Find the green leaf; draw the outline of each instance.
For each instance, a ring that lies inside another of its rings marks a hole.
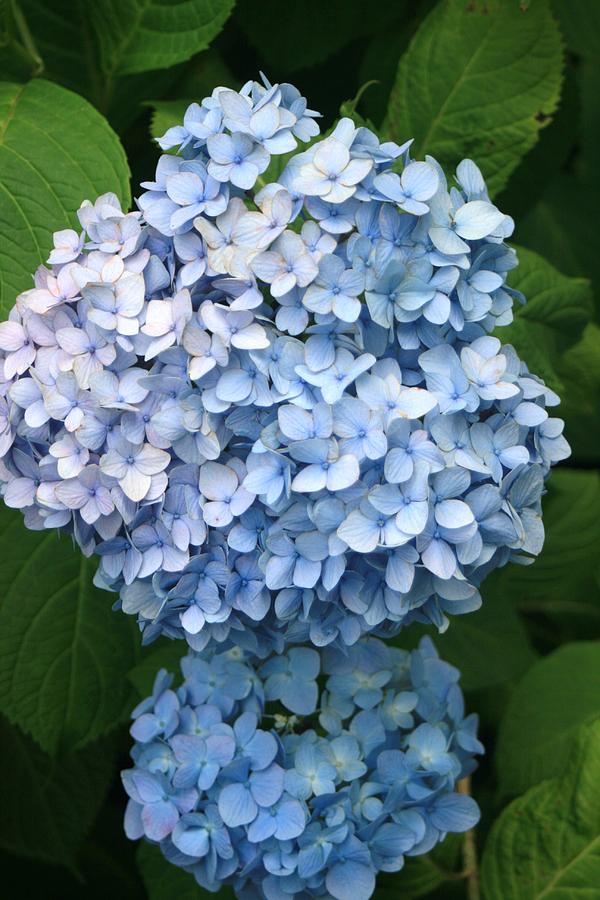
[[[112,741],[102,740],[77,753],[69,753],[54,761],[41,751],[32,740],[0,717],[0,767],[3,773],[2,800],[2,815],[0,819],[0,846],[9,852],[28,857],[74,867],[76,853],[93,821],[107,790],[113,773],[114,751]]]
[[[574,735],[586,720],[600,716],[600,642],[576,642],[565,645],[535,664],[524,677],[513,694],[501,724],[496,757],[496,764],[501,792],[506,795],[518,794],[545,778],[559,774],[565,765]]]
[[[556,614],[563,615],[568,620],[577,615],[595,616],[592,622],[597,628],[600,609],[596,577],[598,569],[600,541],[600,520],[598,510],[600,503],[600,475],[596,472],[562,469],[553,472],[548,482],[548,493],[543,503],[546,538],[543,551],[531,566],[508,565],[486,579],[483,589],[487,597],[514,597],[521,611],[551,616]]]
[[[596,60],[600,54],[600,5],[594,0],[578,0],[575,4],[570,0],[553,0],[552,5],[565,36],[568,48],[582,57]]]
[[[510,273],[509,281],[511,286],[524,294],[527,300],[524,306],[515,303],[513,324],[497,329],[496,334],[502,342],[514,345],[519,354],[526,362],[530,370],[541,377],[555,390],[562,392],[564,387],[557,370],[562,355],[580,336],[585,326],[593,314],[593,300],[589,282],[583,278],[574,278],[563,275],[542,257],[530,250],[518,247],[519,266]]]
[[[287,4],[283,16],[280,0],[239,0],[235,18],[240,24],[252,45],[277,75],[277,80],[282,80],[284,74],[304,68],[309,68],[331,57],[354,39],[363,40],[380,28],[401,22],[410,10],[413,0],[379,0],[376,16],[366,16],[363,5],[359,3],[349,3],[345,0],[305,0],[301,3]]]
[[[154,69],[167,68],[188,59],[208,46],[221,29],[233,9],[234,0],[177,0],[171,3],[164,0],[128,0],[127,4],[119,0],[97,0],[88,8],[99,44],[102,69],[108,78],[124,74],[139,73]]]
[[[374,900],[396,900],[400,897],[405,899],[421,897],[457,878],[455,871],[459,861],[463,835],[453,833],[449,835],[429,853],[416,857],[406,857],[403,868],[397,873],[383,873],[378,876]]]
[[[366,115],[379,125],[383,122],[388,111],[388,101],[396,78],[399,57],[405,50],[423,18],[435,1],[427,0],[414,5],[413,14],[394,26],[393,34],[385,26],[373,35],[366,46],[358,73],[358,83],[363,84],[372,79],[376,79],[377,84],[366,93],[361,103],[361,109],[365,110]]]
[[[159,138],[171,127],[181,124],[188,106],[193,102],[200,102],[205,96],[210,96],[216,86],[226,86],[236,90],[240,84],[231,72],[219,53],[212,48],[194,59],[188,68],[185,75],[177,85],[177,93],[185,99],[171,99],[149,100],[144,104],[153,109],[150,132],[153,138]]]
[[[571,339],[578,337],[593,313],[593,309],[590,286],[587,279],[564,276],[549,262],[538,254],[524,248],[517,247],[519,266],[510,273],[510,285],[526,294],[527,303],[517,309],[517,317],[523,321],[539,323],[552,330],[556,339],[563,335]],[[503,328],[501,335],[508,331]]]
[[[25,85],[0,83],[0,313],[6,314],[14,303],[17,294],[32,284],[31,273],[45,260],[52,245],[52,231],[77,224],[75,212],[85,198],[93,199],[102,192],[115,191],[127,208],[129,202],[128,167],[124,152],[117,137],[102,116],[80,97],[47,81],[35,80]]]
[[[188,650],[187,645],[182,640],[170,640],[166,638],[160,638],[156,643],[142,649],[142,660],[128,672],[128,678],[142,699],[151,693],[156,674],[163,667],[177,678],[180,673],[179,662]]]
[[[563,776],[543,782],[509,805],[493,827],[484,850],[481,873],[484,900],[591,900],[598,897],[600,881],[600,720],[582,729]]]
[[[414,136],[413,154],[418,157],[428,152],[451,170],[464,157],[471,157],[480,165],[492,194],[500,190],[522,157],[536,142],[540,128],[548,122],[559,101],[562,70],[562,50],[560,33],[545,0],[536,0],[525,8],[515,0],[443,0],[425,19],[400,62],[395,85],[391,95],[386,130],[395,140],[402,141]]]
[[[0,0],[0,80],[15,80],[19,81],[38,76],[42,73],[44,66],[20,5],[16,0]]]
[[[533,148],[526,154],[510,177],[507,185],[494,201],[501,210],[509,211],[516,223],[516,233],[520,244],[528,245],[523,236],[522,223],[530,211],[542,197],[550,184],[560,177],[561,170],[577,153],[580,112],[577,75],[574,66],[568,65],[565,69],[565,75],[562,87],[560,104],[549,124],[541,130],[539,139]],[[551,260],[554,265],[566,274],[582,274],[580,270],[571,272],[562,266],[559,258],[548,252],[543,242],[541,246],[532,245],[532,249],[536,250]]]
[[[137,862],[144,882],[148,892],[148,900],[196,900],[200,897],[212,897],[217,896],[205,890],[198,885],[193,875],[182,870],[167,862],[162,855],[158,847],[143,842],[140,846],[137,855]],[[234,900],[233,891],[228,887],[224,887],[218,893],[219,900]]]
[[[102,81],[99,69],[92,28],[85,5],[79,0],[19,0],[19,4],[43,62],[43,77],[51,81],[55,81],[90,99],[94,92],[100,90]]]
[[[88,6],[80,0],[20,0],[22,10],[38,50],[43,60],[43,74],[45,78],[62,85],[85,97],[100,109],[118,132],[128,128],[142,111],[142,102],[151,96],[158,96],[171,87],[181,74],[181,66],[111,79],[109,83],[101,68],[98,48]],[[9,80],[28,80],[15,76]]]
[[[214,46],[195,56],[186,67],[184,72],[177,85],[178,96],[191,96],[198,102],[203,98],[209,96],[217,86],[226,86],[238,91],[242,84],[232,71],[220,52]]]
[[[566,0],[554,0],[553,7],[562,28],[570,54],[569,67],[578,95],[573,98],[564,95],[560,106],[570,107],[570,116],[576,115],[576,121],[568,124],[569,109],[560,112],[558,118],[564,118],[562,133],[574,140],[574,146],[563,170],[550,173],[542,167],[531,173],[530,182],[545,187],[536,204],[529,203],[527,208],[512,210],[519,218],[519,242],[542,252],[567,274],[586,275],[592,279],[598,304],[600,297],[600,261],[594,229],[589,226],[595,219],[600,180],[597,158],[597,150],[600,137],[600,108],[597,100],[600,89],[600,71],[597,61],[600,50],[600,5],[593,0],[581,0],[577,4]]]
[[[485,584],[482,588],[483,604],[481,609],[473,613],[453,617],[448,630],[434,639],[441,657],[460,668],[461,684],[464,690],[477,690],[498,685],[521,676],[535,660],[536,656],[528,640],[525,628],[515,610],[509,597],[486,598]]]
[[[110,730],[128,716],[133,694],[126,675],[137,659],[139,636],[131,619],[111,610],[111,596],[92,586],[94,565],[54,532],[39,533],[27,531],[22,524],[20,514],[2,507],[0,511],[0,537],[2,550],[0,568],[0,708],[11,720],[33,736],[47,752],[75,750]]]
[[[559,374],[564,387],[563,398],[559,412],[566,422],[566,431],[575,459],[600,466],[600,449],[597,438],[589,423],[600,421],[600,327],[595,323],[590,323],[586,328],[581,340],[570,348],[563,356],[559,364]]]
[[[441,658],[460,668],[462,689],[469,691],[492,687],[520,677],[536,659],[536,655],[529,643],[524,625],[515,610],[511,599],[508,595],[488,597],[484,585],[482,589],[483,605],[477,612],[452,617],[449,628],[442,634],[431,635]],[[431,629],[424,626],[412,625],[410,639],[415,645],[423,634],[431,634]],[[406,646],[407,639],[402,635],[394,641],[400,646]]]
[[[182,124],[184,115],[187,109],[194,99],[190,98],[187,99],[148,101],[146,105],[150,106],[153,110],[150,129],[151,134],[154,139],[162,137],[169,128]]]

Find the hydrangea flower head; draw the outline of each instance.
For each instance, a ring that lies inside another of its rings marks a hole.
[[[320,141],[315,114],[293,86],[250,81],[238,93],[219,86],[158,142],[164,150],[153,181],[144,182],[134,212],[123,213],[113,193],[81,206],[81,231],[57,231],[51,255],[0,327],[0,477],[6,505],[23,509],[28,527],[69,531],[86,555],[99,554],[98,584],[119,593],[118,606],[137,617],[146,642],[161,634],[186,639],[192,649],[238,646],[263,657],[297,643],[336,648],[352,647],[367,632],[389,636],[414,620],[445,628],[450,613],[467,613],[480,605],[479,587],[487,572],[514,559],[529,561],[543,546],[540,498],[551,466],[569,454],[560,419],[547,418],[558,399],[492,331],[511,320],[514,292],[505,281],[517,258],[506,242],[514,223],[490,202],[476,164],[464,160],[450,185],[435,159],[411,160],[409,141],[401,147],[344,118]],[[297,670],[274,667],[266,683],[283,684]],[[271,158],[285,154],[283,171],[271,179]]]
[[[124,824],[129,837],[157,843],[167,860],[193,874],[199,884],[212,892],[229,883],[239,897],[333,897],[339,900],[367,900],[373,894],[377,872],[400,870],[406,857],[428,852],[448,832],[464,832],[476,823],[480,814],[473,799],[456,791],[457,781],[472,771],[482,747],[476,737],[477,717],[466,717],[456,669],[439,659],[431,642],[426,637],[412,654],[367,637],[345,653],[330,648],[321,655],[311,647],[295,647],[262,663],[237,650],[189,655],[180,662],[184,681],[175,691],[164,669],[157,675],[153,694],[134,709],[132,767],[121,774],[129,800]]]

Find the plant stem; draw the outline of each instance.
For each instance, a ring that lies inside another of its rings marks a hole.
[[[467,881],[467,894],[468,900],[480,900],[480,890],[478,862],[474,830],[469,830],[465,835],[462,849],[465,874]],[[459,793],[469,796],[471,795],[471,781],[469,775],[458,783],[458,789]]]
[[[38,51],[33,37],[28,26],[27,21],[20,8],[17,0],[13,0],[11,4],[11,10],[14,22],[20,39],[25,50],[33,65],[31,74],[34,77],[41,75],[44,70],[44,62]]]

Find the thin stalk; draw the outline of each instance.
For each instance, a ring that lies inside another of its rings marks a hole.
[[[42,58],[38,51],[33,37],[31,33],[25,17],[21,10],[17,0],[12,0],[10,8],[15,25],[20,39],[24,48],[33,64],[32,73],[33,77],[39,76],[44,71],[44,63]]]
[[[467,894],[468,900],[480,900],[480,887],[477,852],[474,830],[470,830],[465,834],[462,851],[463,857],[464,873],[467,883]],[[471,797],[471,778],[468,776],[458,783],[458,792]]]

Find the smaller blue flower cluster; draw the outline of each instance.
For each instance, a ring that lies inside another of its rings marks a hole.
[[[240,898],[265,897],[269,900],[330,896],[342,900],[367,900],[374,891],[376,873],[401,870],[405,857],[426,853],[449,832],[463,832],[476,824],[480,815],[472,798],[456,792],[456,783],[475,768],[474,756],[484,751],[476,736],[477,716],[465,716],[457,669],[439,659],[429,638],[423,638],[418,649],[410,653],[365,637],[346,653],[329,648],[320,654],[312,648],[297,647],[259,664],[238,650],[183,657],[181,664],[184,681],[175,691],[164,669],[156,677],[153,694],[136,708],[132,727],[134,767],[121,773],[129,798],[125,821],[127,836],[157,842],[168,861],[193,873],[201,886],[213,891],[230,883]]]

